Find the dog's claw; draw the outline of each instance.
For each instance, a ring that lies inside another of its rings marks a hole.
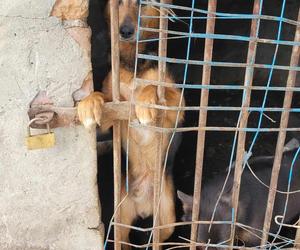
[[[98,123],[99,127],[101,125],[102,107],[104,103],[104,98],[102,93],[98,92],[93,92],[88,96],[78,103],[78,114],[79,120],[86,128],[90,128]]]

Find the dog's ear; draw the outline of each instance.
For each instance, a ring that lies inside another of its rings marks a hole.
[[[190,212],[192,210],[193,202],[193,197],[182,192],[178,190],[177,193],[178,198],[180,199],[183,204],[183,209],[185,213]]]

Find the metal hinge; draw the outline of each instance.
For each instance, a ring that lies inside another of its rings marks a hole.
[[[75,105],[72,107],[61,107],[55,106],[47,96],[45,91],[40,91],[32,101],[29,108],[28,112],[29,120],[39,117],[43,117],[43,120],[38,120],[32,123],[30,127],[40,129],[45,129],[45,124],[49,124],[50,128],[66,127],[70,127],[75,126],[80,124],[77,114],[77,108]],[[129,102],[126,101],[122,102],[108,102],[103,105],[102,119],[104,123],[106,119],[107,120],[128,120],[129,116]]]

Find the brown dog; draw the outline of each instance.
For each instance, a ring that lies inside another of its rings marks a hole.
[[[128,195],[121,206],[121,223],[131,225],[138,216],[144,218],[153,214],[153,194],[154,172],[157,165],[158,151],[156,140],[157,140],[157,134],[151,130],[146,128],[130,128],[128,133],[128,121],[121,121],[121,129],[122,145],[126,149],[126,142],[129,138],[129,191]],[[133,70],[123,65],[130,61],[134,61],[135,53],[135,33],[137,28],[138,5],[136,0],[121,0],[119,9],[120,47],[121,62],[120,73],[120,92],[122,100],[130,100],[133,87],[133,82],[134,74]],[[101,124],[101,110],[104,102],[112,101],[112,85],[111,73],[109,73],[103,83],[103,87],[102,92],[94,92],[80,102],[78,106],[78,113],[80,121],[86,126],[98,123],[104,131],[113,125],[113,120]],[[167,174],[163,176],[163,190],[161,199],[159,225],[175,223],[174,191],[172,177]],[[134,90],[133,94],[136,101],[145,104],[158,104],[157,87],[152,85],[138,87]],[[142,124],[147,125],[155,125],[158,119],[158,111],[153,108],[147,108],[137,105],[134,110],[138,121]],[[181,93],[178,89],[170,88],[165,88],[165,105],[170,106],[179,106]],[[158,81],[158,70],[154,67],[141,67],[137,73],[137,77],[141,79]],[[166,128],[174,127],[178,111],[166,111],[162,120],[162,126]],[[166,240],[173,233],[174,227],[160,230],[160,241]],[[143,15],[160,15],[157,11],[150,7],[143,7]],[[165,155],[170,138],[169,134],[163,137],[162,147],[163,155]],[[130,230],[126,228],[122,228],[122,241],[129,242],[128,236]],[[156,22],[143,23],[144,26],[158,28],[159,22],[155,18]],[[166,75],[166,82],[173,83],[174,81],[168,73]],[[122,182],[122,198],[126,195],[125,185]],[[183,112],[180,112],[178,121],[183,122]],[[153,36],[153,34],[143,33],[142,38]],[[184,107],[184,99],[180,105]],[[130,247],[123,247],[127,249]]]

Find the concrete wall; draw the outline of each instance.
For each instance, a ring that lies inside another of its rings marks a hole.
[[[72,31],[65,28],[60,18],[50,16],[55,0],[1,0],[0,9],[0,249],[31,249],[77,249],[83,250],[102,249],[102,242],[101,231],[92,229],[101,226],[96,175],[97,168],[96,164],[95,135],[94,131],[88,132],[82,127],[63,128],[55,129],[55,133],[57,142],[55,147],[44,150],[28,151],[25,146],[25,142],[28,120],[27,112],[29,103],[39,90],[46,90],[49,97],[59,106],[73,106],[72,92],[79,88],[91,69],[88,47],[82,48],[80,42],[71,36]],[[83,40],[88,41],[89,28],[77,28],[77,37],[81,37],[78,29],[82,29]],[[87,5],[85,0],[75,2],[85,9]]]

